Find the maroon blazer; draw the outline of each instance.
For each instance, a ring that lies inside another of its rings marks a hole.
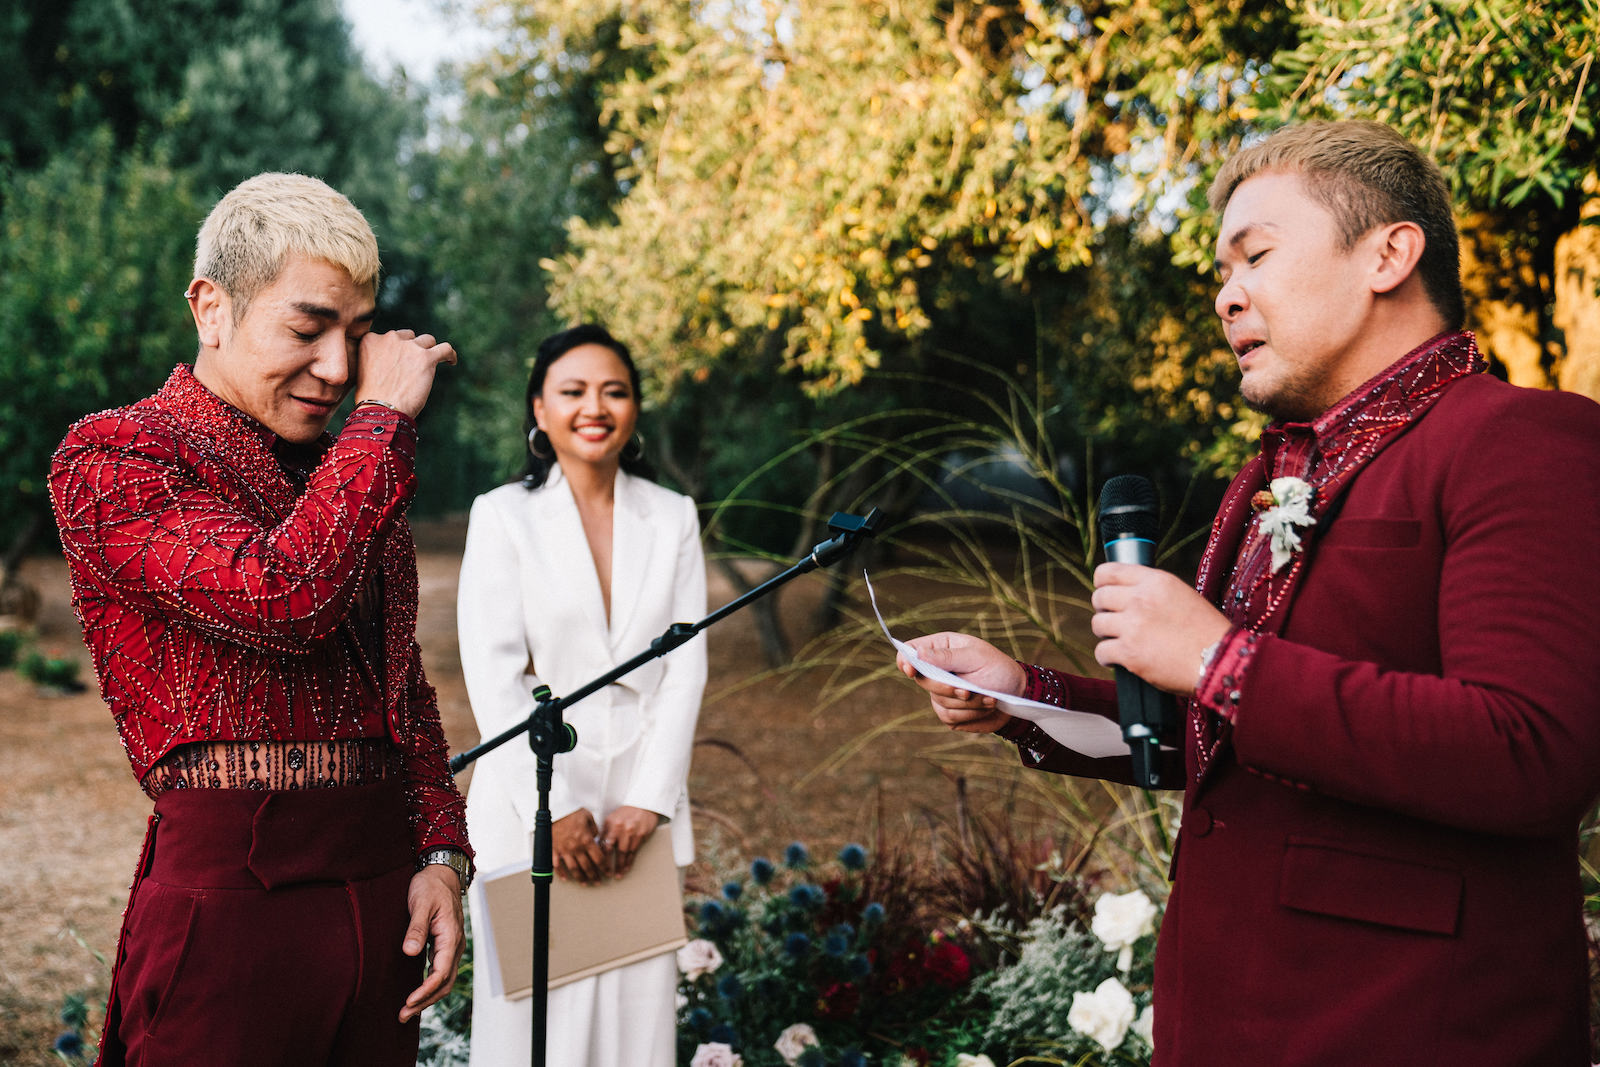
[[[1518,389],[1481,374],[1462,379],[1352,479],[1310,536],[1302,580],[1257,644],[1231,735],[1202,777],[1189,751],[1184,812],[1156,964],[1156,1062],[1164,1067],[1237,1067],[1241,1065],[1589,1067],[1587,963],[1576,826],[1600,790],[1600,407],[1576,395]],[[1211,535],[1220,559],[1232,560],[1250,517],[1249,497],[1265,485],[1259,459],[1235,477]],[[1128,781],[1127,759],[1089,761],[1057,749],[1037,764],[1048,769]],[[1103,681],[1071,678],[1071,706],[1115,716],[1115,690]]]

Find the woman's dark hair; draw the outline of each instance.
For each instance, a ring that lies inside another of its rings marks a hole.
[[[598,324],[585,323],[554,334],[544,339],[538,346],[526,390],[524,414],[526,435],[531,436],[536,427],[532,406],[535,398],[540,396],[550,368],[558,359],[573,349],[584,345],[593,344],[607,348],[616,354],[627,370],[636,405],[642,400],[640,375],[627,346]],[[534,454],[529,448],[520,481],[524,488],[531,490],[544,485],[555,462],[553,455],[544,457]],[[621,469],[630,474],[654,480],[655,472],[640,450],[625,448],[620,460]],[[640,440],[636,432],[634,443]]]

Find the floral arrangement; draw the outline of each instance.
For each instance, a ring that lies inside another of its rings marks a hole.
[[[1153,1010],[1151,1005],[1154,935],[1160,909],[1140,890],[1122,894],[1103,894],[1097,901],[1089,931],[1057,910],[1031,920],[1020,936],[1021,954],[1015,963],[988,976],[982,987],[994,1007],[983,1037],[986,1048],[1003,1048],[1075,1064],[1148,1064],[1152,1049]]]
[[[1103,1065],[1149,1064],[1151,961],[1159,907],[1141,892],[1101,895],[1088,930],[1064,904],[1022,922],[1006,916],[980,916],[943,925],[915,915],[915,888],[889,889],[890,880],[874,876],[863,848],[851,844],[840,851],[837,871],[819,878],[803,845],[788,848],[781,868],[761,857],[723,885],[720,895],[690,903],[695,937],[679,951],[679,1067],[998,1067],[1026,1054],[1032,1063]]]
[[[974,968],[959,931],[928,929],[875,897],[864,848],[849,844],[838,853],[838,871],[823,880],[813,876],[808,850],[797,842],[786,850],[782,869],[763,857],[752,861],[744,877],[726,882],[719,897],[702,900],[691,914],[697,936],[680,951],[679,1063],[697,1067],[864,1067],[868,1064],[933,1064],[936,1049],[974,1039],[981,1022],[969,1012],[948,1010],[964,1000]]]

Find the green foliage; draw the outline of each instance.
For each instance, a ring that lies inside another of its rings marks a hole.
[[[676,398],[717,379],[735,389],[722,409],[755,401],[793,411],[787,392],[800,388],[834,407],[842,390],[863,395],[862,408],[910,407],[922,400],[885,376],[923,371],[933,353],[950,353],[1009,371],[1035,366],[1061,394],[1056,413],[1063,439],[1118,434],[1170,470],[1182,462],[1228,463],[1238,452],[1219,443],[1240,416],[1228,410],[1231,360],[1192,320],[1209,318],[1202,287],[1173,267],[1156,204],[1188,188],[1213,147],[1244,130],[1247,116],[1230,105],[1242,81],[1259,77],[1257,57],[1292,39],[1294,29],[1277,4],[890,4],[827,0],[723,8],[669,3],[507,3],[490,6],[510,24],[528,27],[500,59],[524,71],[584,71],[600,106],[607,154],[624,194],[612,217],[572,223],[572,250],[552,261],[552,300],[567,318],[598,318],[650,342],[647,368],[673,412],[707,400]],[[717,443],[751,468],[786,442],[732,432]],[[1144,278],[1174,299],[1135,292],[1122,252],[1150,248]]]
[[[1593,67],[1600,50],[1600,5],[1591,0],[1308,0],[1296,6],[1303,35],[1299,47],[1276,58],[1271,96],[1282,96],[1281,113],[1363,114],[1394,125],[1444,164],[1458,192],[1478,207],[1514,207],[1537,195],[1560,205],[1574,196],[1594,169],[1597,147],[1596,118],[1600,108],[1600,72]]]
[[[86,1040],[85,1031],[90,1029],[90,1010],[87,998],[82,993],[72,993],[64,997],[59,1013],[63,1029],[52,1042],[51,1052],[59,1061],[70,1064],[82,1064],[90,1062],[93,1056],[94,1046],[92,1039]]]
[[[604,209],[601,191],[580,179],[593,163],[574,116],[562,98],[546,95],[534,109],[508,100],[484,74],[457,86],[465,97],[458,121],[409,166],[410,191],[396,222],[396,246],[408,263],[416,263],[437,323],[432,328],[462,350],[462,364],[441,372],[423,421],[429,444],[421,456],[419,505],[426,510],[464,510],[474,496],[509,478],[522,465],[525,447],[522,424],[527,376],[538,341],[566,325],[549,308],[541,260],[563,247],[565,220]],[[617,334],[634,341],[620,326]]]
[[[1127,972],[1118,971],[1116,955],[1108,952],[1094,935],[1058,911],[1032,919],[1018,935],[1020,954],[1012,965],[985,976],[981,986],[994,1008],[983,1034],[984,1048],[1006,1048],[1014,1055],[1028,1055],[1048,1061],[1084,1066],[1148,1064],[1152,1046],[1145,1036],[1124,1036],[1111,1051],[1072,1025],[1072,1010],[1076,996],[1098,990],[1110,979],[1131,992],[1135,1012],[1148,1009],[1151,1003],[1154,936],[1144,937],[1138,964]]]
[[[0,518],[0,537],[10,536],[32,510],[47,508],[45,483],[49,458],[70,423],[87,413],[135,400],[158,386],[175,363],[193,354],[194,333],[182,295],[190,277],[193,234],[198,209],[188,181],[158,158],[135,152],[116,155],[105,131],[79,148],[54,158],[38,173],[0,173],[0,325],[11,352],[0,364],[0,392],[10,413],[0,421],[0,492],[8,499]]]
[[[797,1022],[811,1025],[830,1061],[849,1048],[880,1062],[892,1051],[909,1046],[940,1047],[962,1028],[951,1006],[971,980],[973,964],[958,935],[932,927],[907,905],[903,880],[895,901],[886,904],[878,895],[892,880],[876,877],[864,857],[852,866],[813,872],[801,846],[792,844],[783,869],[757,858],[744,878],[729,880],[719,898],[702,900],[693,909],[698,942],[682,958],[721,959],[711,971],[682,980],[679,1038],[680,1062],[686,1064],[699,1044],[709,1041],[735,1045],[750,1067],[782,1063],[772,1046],[782,1031]],[[716,947],[716,957],[704,949],[707,942]]]
[[[28,645],[28,637],[22,631],[13,629],[0,630],[0,668],[6,668],[15,665],[23,648]]]
[[[17,665],[18,673],[42,687],[63,692],[77,692],[85,688],[79,679],[80,665],[73,659],[35,650],[23,657]]]

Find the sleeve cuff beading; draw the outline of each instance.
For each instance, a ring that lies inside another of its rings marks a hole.
[[[1258,635],[1244,628],[1235,628],[1221,641],[1199,681],[1194,698],[1201,706],[1231,724],[1235,722],[1247,683],[1247,677],[1258,640]]]
[[[416,424],[410,417],[397,410],[372,404],[356,407],[345,420],[339,438],[341,442],[367,441],[381,443],[406,460],[408,466],[414,467],[418,435]]]

